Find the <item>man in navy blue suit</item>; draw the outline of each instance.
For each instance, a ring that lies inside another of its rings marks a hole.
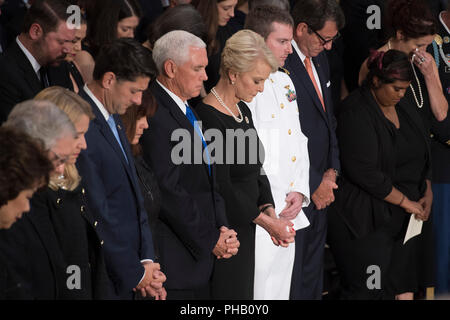
[[[310,162],[310,182],[311,204],[304,210],[310,222],[310,226],[297,232],[296,237],[296,254],[292,278],[291,293],[291,299],[321,299],[323,283],[323,269],[324,251],[327,227],[326,214],[326,209],[334,200],[334,189],[337,189],[336,178],[340,169],[338,146],[335,131],[336,122],[334,117],[330,85],[331,87],[328,63],[324,49],[330,50],[333,42],[338,36],[338,30],[343,27],[344,21],[343,13],[335,0],[303,0],[297,2],[292,13],[294,21],[294,39],[292,43],[294,50],[287,59],[285,66],[289,72],[296,89],[299,108],[299,113],[302,131],[308,137],[308,147]]]
[[[238,252],[239,243],[234,230],[227,228],[228,224],[225,213],[225,204],[217,189],[214,164],[209,162],[209,149],[201,147],[205,138],[198,123],[199,118],[187,101],[199,95],[202,88],[203,81],[207,79],[205,68],[208,63],[206,45],[201,39],[185,31],[177,30],[166,34],[156,41],[153,51],[153,57],[159,73],[157,79],[149,87],[158,103],[158,108],[153,117],[149,119],[149,129],[142,135],[141,142],[145,160],[154,171],[162,194],[162,202],[155,232],[156,243],[160,253],[160,262],[168,277],[166,286],[168,299],[210,299],[209,287],[215,259],[230,258]],[[176,159],[175,147],[179,142],[175,136],[179,133],[186,133],[191,138],[186,138],[188,148],[184,152],[189,160],[179,163]],[[199,163],[194,159],[199,155]]]
[[[79,94],[90,103],[96,118],[92,120],[86,136],[86,141],[89,148],[80,154],[77,166],[86,186],[88,205],[99,222],[97,230],[102,241],[108,273],[119,299],[131,299],[134,291],[139,291],[144,297],[148,294],[157,298],[165,299],[165,290],[162,286],[165,277],[159,269],[159,264],[154,262],[154,251],[152,237],[138,184],[133,158],[119,115],[124,113],[133,104],[140,105],[143,91],[147,88],[150,78],[151,70],[148,63],[150,56],[140,44],[130,39],[121,39],[101,49],[96,61],[92,82],[86,85]]]

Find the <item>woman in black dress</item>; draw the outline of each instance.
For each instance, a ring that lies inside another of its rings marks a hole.
[[[430,153],[428,137],[419,113],[416,108],[411,108],[404,96],[413,78],[413,74],[406,54],[395,50],[385,52],[376,52],[368,62],[369,73],[365,84],[354,92],[344,101],[338,121],[337,133],[341,156],[342,174],[336,194],[336,200],[328,211],[328,241],[341,277],[342,299],[411,299],[422,283],[422,266],[417,259],[432,248],[423,246],[427,236],[423,232],[404,243],[406,232],[412,213],[416,219],[423,221],[423,230],[429,225],[427,208],[431,204],[432,198],[430,178]],[[429,264],[433,261],[422,261],[421,264]]]
[[[220,79],[218,83],[196,108],[198,114],[205,128],[223,136],[223,145],[216,144],[214,150],[210,149],[212,162],[216,162],[219,191],[225,200],[227,217],[231,227],[236,231],[239,237],[240,245],[238,254],[234,258],[217,260],[213,271],[211,292],[214,299],[253,299],[254,262],[255,252],[255,223],[266,229],[273,238],[274,243],[286,245],[294,240],[295,232],[290,221],[276,218],[270,186],[267,178],[262,172],[261,145],[253,125],[250,111],[244,102],[250,102],[258,92],[263,91],[265,81],[271,72],[277,71],[277,60],[266,46],[262,37],[250,30],[242,30],[233,35],[226,43],[222,55]],[[207,140],[209,133],[205,131]]]
[[[47,237],[42,245],[46,246],[51,243],[47,250],[52,249],[54,270],[57,286],[56,299],[106,299],[110,297],[111,289],[108,276],[106,272],[102,248],[102,242],[98,237],[96,230],[99,226],[90,213],[86,203],[85,194],[90,191],[83,187],[82,179],[79,175],[75,165],[79,153],[87,147],[84,136],[88,129],[90,121],[94,116],[89,105],[77,95],[61,87],[49,87],[38,94],[34,99],[39,100],[46,100],[52,102],[65,112],[73,123],[77,132],[76,144],[72,155],[64,160],[64,174],[60,176],[51,176],[49,186],[32,198],[33,214],[41,223],[41,227],[45,226]],[[79,282],[72,276],[79,271]]]
[[[35,191],[44,184],[48,183],[49,174],[53,170],[53,166],[46,153],[43,146],[25,133],[16,130],[16,129],[3,126],[0,131],[0,229],[8,229],[30,209],[29,201]],[[0,300],[11,299],[31,299],[30,294],[22,284],[15,269],[10,263],[9,259],[3,254],[3,245],[0,250]]]
[[[419,0],[395,0],[389,2],[387,8],[388,25],[390,32],[390,36],[386,44],[378,50],[385,51],[392,49],[404,52],[410,59],[410,63],[413,74],[413,78],[405,94],[404,103],[419,113],[421,117],[431,143],[432,173],[430,180],[434,183],[441,183],[445,178],[445,172],[450,166],[449,161],[445,162],[448,152],[447,142],[450,138],[450,117],[448,117],[448,103],[443,90],[438,71],[432,55],[425,51],[427,46],[431,44],[437,31],[437,26],[426,2]],[[435,285],[435,265],[427,263],[435,260],[434,250],[424,250],[424,255],[418,258],[420,262],[428,261],[423,265],[423,285],[429,287]],[[433,237],[434,237],[432,224],[425,224],[423,231],[423,243],[426,248],[433,248]],[[449,196],[448,190],[439,188],[437,194],[438,203],[445,203]],[[434,209],[432,215],[438,214],[438,218],[445,218],[446,214],[441,205]],[[367,73],[367,67],[365,62],[360,71],[360,81]],[[425,205],[426,213],[430,214],[432,205],[431,201],[427,201]]]
[[[149,224],[153,235],[158,231],[155,228],[161,205],[161,193],[155,176],[152,169],[144,160],[142,154],[142,149],[139,140],[142,135],[144,130],[148,128],[147,118],[152,116],[156,110],[156,102],[150,90],[143,91],[141,106],[134,105],[128,108],[125,114],[121,115],[122,121],[125,128],[126,135],[131,146],[132,151],[135,158],[135,163],[137,175],[144,199],[144,205],[148,215]],[[158,247],[155,242],[156,237],[153,237],[155,253],[156,258],[159,256]]]

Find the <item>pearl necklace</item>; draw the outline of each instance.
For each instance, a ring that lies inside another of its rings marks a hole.
[[[416,104],[418,108],[422,108],[423,106],[424,101],[423,97],[420,83],[418,78],[412,61],[411,62],[411,66],[413,70],[414,75],[418,86],[418,88],[420,99],[421,102],[419,103],[414,89],[412,83],[410,85]]]
[[[417,98],[416,93],[413,87],[412,83],[410,83],[410,87],[417,106],[418,108],[422,108],[424,102],[421,87],[413,62],[414,56],[413,57],[410,62],[418,87],[419,94],[420,98],[420,104]],[[390,39],[388,42],[388,50],[391,50]]]
[[[235,116],[233,112],[228,108],[220,97],[217,93],[215,89],[215,87],[214,86],[211,90],[211,92],[215,97],[220,104],[230,113],[236,122],[241,123],[243,120],[244,119],[238,104],[235,105],[237,108],[239,112],[239,118]]]

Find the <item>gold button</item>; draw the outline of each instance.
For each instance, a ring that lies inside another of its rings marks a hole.
[[[435,136],[432,134],[430,134],[430,137],[433,138]]]
[[[97,227],[98,223],[98,221],[95,221],[94,223],[94,227]]]
[[[104,243],[104,240],[101,240],[100,244],[101,244],[102,247]]]
[[[450,141],[450,140],[449,140],[445,143],[450,146]]]
[[[293,134],[292,133],[291,129],[289,129],[288,132],[289,135]]]
[[[274,118],[275,118],[275,114],[272,114],[271,117]]]
[[[292,162],[295,162],[296,161],[296,157],[294,155],[292,158]]]
[[[82,189],[82,193],[84,196],[85,192],[85,189],[83,187]]]
[[[281,109],[284,109],[284,104],[282,102],[280,105]]]
[[[85,208],[83,204],[80,209],[81,213],[82,211],[83,213]]]
[[[56,202],[58,204],[60,204],[61,200],[59,197]]]

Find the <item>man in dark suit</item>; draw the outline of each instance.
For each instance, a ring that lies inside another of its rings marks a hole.
[[[214,258],[229,258],[237,252],[239,244],[234,231],[227,228],[224,201],[215,189],[215,168],[209,161],[209,150],[203,146],[204,138],[201,130],[196,121],[198,117],[186,101],[199,95],[203,82],[207,78],[205,68],[208,62],[205,43],[199,38],[185,31],[178,30],[167,33],[156,42],[153,51],[153,57],[159,73],[156,81],[152,83],[151,90],[158,103],[158,108],[154,116],[149,119],[149,128],[140,139],[145,160],[153,169],[158,181],[162,196],[162,204],[157,223],[155,238],[156,244],[159,248],[161,264],[168,277],[166,286],[169,299],[209,299],[209,283],[213,268]],[[189,138],[180,142],[187,147],[182,151],[185,161],[179,161],[180,153],[175,151],[178,144],[179,135]]]
[[[86,142],[89,148],[81,152],[77,165],[87,189],[87,198],[89,207],[94,216],[99,222],[98,232],[104,249],[107,268],[118,298],[123,299],[132,299],[134,291],[138,290],[144,297],[148,294],[157,298],[165,298],[165,292],[162,286],[165,276],[159,270],[159,264],[154,262],[154,251],[152,237],[143,203],[143,199],[138,185],[136,172],[132,154],[119,115],[124,113],[129,106],[141,104],[142,92],[147,89],[151,72],[148,66],[149,55],[141,45],[132,39],[120,39],[102,49],[97,58],[92,81],[81,90],[80,94],[91,106],[96,118],[92,120],[86,136]]]
[[[289,72],[297,93],[301,126],[303,133],[308,137],[308,147],[310,162],[310,190],[312,203],[304,210],[311,224],[309,227],[298,231],[296,235],[296,254],[292,279],[291,294],[291,299],[321,299],[323,283],[323,257],[326,235],[326,209],[334,200],[333,190],[337,188],[336,181],[337,174],[340,168],[337,142],[335,132],[335,123],[330,86],[330,79],[328,63],[324,49],[330,50],[333,42],[344,23],[344,19],[341,9],[335,0],[305,0],[297,2],[293,10],[294,30],[293,53],[287,58],[285,66]]]
[[[66,23],[69,17],[66,12],[68,4],[61,0],[36,0],[26,14],[21,34],[10,45],[0,59],[0,123],[4,122],[14,105],[22,101],[32,98],[44,88],[54,84],[66,83],[65,78],[69,75],[63,74],[57,70],[48,70],[48,67],[57,66],[63,61],[72,44],[75,34],[75,29],[70,29]]]

